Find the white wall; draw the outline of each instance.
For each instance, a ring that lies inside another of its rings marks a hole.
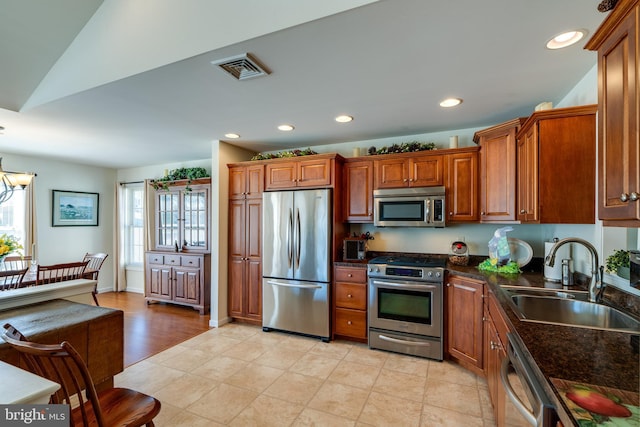
[[[31,171],[37,174],[35,179],[37,227],[37,243],[36,247],[37,261],[43,265],[76,261],[80,261],[86,252],[105,252],[111,255],[105,262],[99,276],[99,290],[112,290],[114,279],[114,265],[112,261],[114,228],[113,218],[114,190],[116,171],[113,169],[82,165],[35,157],[2,154],[4,169],[18,171]],[[51,194],[53,189],[72,191],[99,193],[99,226],[61,227],[51,227]]]

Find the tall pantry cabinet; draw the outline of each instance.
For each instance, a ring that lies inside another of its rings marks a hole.
[[[210,216],[210,177],[191,181],[183,180],[168,182],[166,188],[148,188],[154,194],[154,249],[145,253],[145,298],[147,302],[158,301],[168,302],[192,307],[205,315],[210,308],[210,254],[209,250]]]
[[[640,68],[638,64],[640,47],[638,43],[640,19],[640,8],[638,0],[620,0],[584,48],[598,51],[598,187],[598,217],[608,226],[640,227]]]
[[[228,271],[229,295],[229,315],[234,319],[256,324],[262,324],[262,265],[261,261],[262,239],[261,225],[262,217],[262,194],[264,190],[264,164],[245,165],[229,164],[229,267]]]

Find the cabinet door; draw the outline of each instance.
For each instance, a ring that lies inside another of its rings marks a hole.
[[[181,217],[180,206],[180,191],[160,191],[156,193],[156,249],[161,250],[173,250],[176,244],[180,245],[182,244],[179,232],[179,222]]]
[[[277,189],[295,188],[297,176],[296,162],[279,162],[275,164],[267,164],[265,171],[266,178],[265,189],[270,190]]]
[[[245,228],[245,218],[246,202],[243,200],[230,200],[229,203],[229,252],[229,256],[234,257],[239,257],[241,258],[245,256],[246,241]]]
[[[420,157],[410,160],[409,169],[410,167],[409,180],[409,185],[415,187],[438,186],[444,185],[444,160],[443,156],[438,156],[431,155]]]
[[[480,162],[480,221],[485,222],[502,222],[515,221],[517,216],[516,211],[516,126],[479,139],[480,141],[480,152],[479,156]]]
[[[244,272],[246,263],[242,257],[231,256],[229,260],[228,279],[228,290],[229,296],[228,300],[229,304],[228,309],[230,317],[242,317],[244,314]]]
[[[486,359],[485,363],[486,369],[486,378],[493,409],[496,425],[501,426],[505,425],[505,411],[506,395],[500,379],[500,372],[502,361],[507,355],[500,340],[496,328],[489,317],[485,325],[487,346],[486,347]]]
[[[346,191],[345,196],[346,201],[345,206],[346,211],[345,216],[347,222],[373,222],[373,161],[360,161],[345,164],[344,173]]]
[[[448,221],[477,221],[479,217],[477,208],[478,192],[478,169],[477,152],[467,153],[453,154],[448,156],[448,170],[447,201]]]
[[[262,211],[262,199],[247,200],[246,213],[246,251],[244,283],[246,296],[244,313],[248,318],[261,321],[262,317],[262,270],[261,265],[262,235],[261,231]]]
[[[190,192],[185,190],[181,193],[182,201],[182,226],[181,228],[183,249],[191,250],[208,250],[209,220],[208,216],[209,208],[209,186],[193,186]]]
[[[229,169],[229,199],[241,199],[245,198],[247,190],[247,167],[235,167]]]
[[[446,287],[447,299],[447,322],[448,352],[451,357],[464,363],[477,372],[481,372],[483,368],[483,314],[484,310],[483,297],[484,283],[476,280],[455,276],[449,276]]]
[[[366,310],[367,306],[367,300],[366,295],[367,293],[366,284],[344,283],[336,282],[335,300],[335,304],[337,307],[361,310]]]
[[[517,170],[518,206],[518,219],[522,222],[539,222],[538,208],[538,130],[536,124],[517,142]]]
[[[172,299],[173,278],[172,273],[172,267],[161,265],[148,264],[147,269],[147,293],[146,297],[150,297],[169,300]]]
[[[200,293],[202,284],[201,275],[201,269],[181,268],[174,268],[174,283],[175,281],[174,297],[175,301],[186,302],[192,304],[200,304],[201,300]]]
[[[378,160],[374,161],[375,175],[375,182],[374,187],[375,189],[407,187],[409,185],[408,178],[408,161],[404,158],[394,158],[390,159]]]
[[[637,5],[620,23],[598,50],[599,88],[599,202],[598,215],[600,220],[631,221],[640,220],[640,179],[640,155],[639,124],[640,116],[638,100],[640,95],[638,61],[638,29],[639,9]],[[623,225],[638,227],[637,222]],[[632,201],[632,193],[635,194],[636,201]]]
[[[250,166],[246,168],[246,186],[245,190],[247,199],[256,198],[262,199],[262,194],[264,190],[264,165],[257,165],[255,166]]]
[[[331,159],[323,159],[321,160],[305,160],[297,162],[297,170],[296,187],[328,187],[331,183]]]

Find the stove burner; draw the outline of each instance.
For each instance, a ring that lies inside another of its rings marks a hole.
[[[437,267],[446,268],[446,259],[442,258],[421,256],[380,256],[370,260],[368,264],[383,264],[399,266],[431,267]]]

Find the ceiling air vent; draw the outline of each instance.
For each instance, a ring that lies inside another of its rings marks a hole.
[[[258,60],[249,53],[245,53],[245,54],[210,62],[214,65],[217,65],[234,77],[239,80],[243,80],[267,75],[271,73]]]

